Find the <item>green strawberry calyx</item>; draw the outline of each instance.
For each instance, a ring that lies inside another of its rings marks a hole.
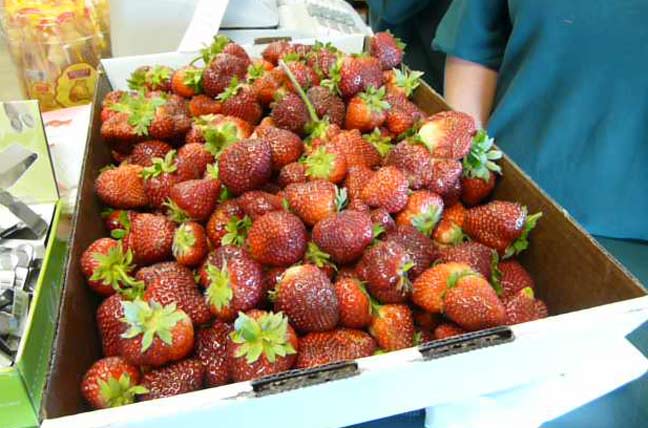
[[[373,241],[377,240],[379,236],[386,232],[386,230],[383,225],[382,225],[378,223],[374,223],[372,227],[372,239]]]
[[[252,224],[252,219],[247,215],[240,219],[236,216],[232,216],[225,227],[226,234],[221,238],[221,245],[233,245],[239,247],[243,245],[247,236],[248,232]]]
[[[403,295],[412,290],[412,284],[409,278],[408,272],[415,266],[414,262],[410,260],[403,263],[398,273],[398,281],[396,285],[397,289]]]
[[[172,69],[166,66],[156,65],[146,72],[146,79],[150,84],[153,88],[158,87],[166,82],[168,82],[170,78],[173,71]]]
[[[116,246],[111,248],[106,254],[98,253],[92,254],[97,266],[90,277],[90,281],[100,282],[111,287],[116,291],[122,293],[126,293],[129,288],[133,289],[133,292],[143,290],[144,286],[143,282],[135,280],[129,273],[135,268],[133,261],[133,254],[131,250],[124,251],[121,242]]]
[[[265,69],[263,65],[264,64],[258,63],[256,64],[252,64],[248,67],[247,72],[247,77],[246,79],[248,84],[250,84],[262,77],[265,73]]]
[[[141,171],[141,176],[146,180],[159,176],[163,174],[170,174],[176,171],[177,169],[175,162],[177,152],[175,150],[171,150],[166,153],[164,158],[155,157],[151,159],[152,164]]]
[[[384,100],[385,94],[385,88],[383,85],[379,90],[372,86],[370,86],[365,92],[361,92],[358,96],[365,104],[368,109],[373,112],[377,113],[381,113],[385,111],[391,107],[390,103]]]
[[[302,161],[306,167],[306,175],[313,178],[328,179],[334,168],[334,164],[337,158],[337,154],[328,152],[324,146],[320,146]]]
[[[417,215],[412,218],[411,224],[423,234],[428,237],[431,235],[434,229],[441,218],[442,209],[437,206],[431,206],[426,210],[421,212]]]
[[[219,179],[219,170],[218,163],[214,163],[212,164],[208,164],[206,168],[206,170],[205,177],[213,179]]]
[[[230,146],[240,140],[236,126],[231,123],[224,123],[217,126],[211,125],[207,125],[203,127],[202,132],[205,142],[204,148],[216,158],[220,157],[223,151]]]
[[[133,95],[127,93],[123,94],[119,102],[111,104],[108,108],[114,111],[128,114],[128,124],[134,128],[134,132],[139,136],[148,135],[150,126],[154,119],[158,108],[166,104],[166,98],[162,95],[157,95],[147,98],[143,92]]]
[[[186,211],[179,207],[176,202],[169,198],[162,204],[167,208],[167,216],[173,221],[179,224],[182,224],[193,219],[188,215]]]
[[[239,83],[238,76],[233,76],[227,88],[223,92],[218,95],[216,99],[220,101],[224,102],[236,96],[239,91],[243,89],[243,85]]]
[[[146,394],[150,391],[145,387],[141,385],[133,385],[129,373],[123,373],[118,379],[113,376],[109,376],[107,380],[99,380],[97,384],[99,388],[99,395],[102,402],[107,407],[111,408],[133,403],[136,395]]]
[[[305,256],[306,260],[313,264],[319,268],[324,268],[325,266],[329,266],[336,270],[337,270],[337,266],[331,262],[331,255],[323,251],[318,247],[316,243],[310,241],[307,246],[307,250]]]
[[[344,59],[341,55],[335,63],[331,65],[329,72],[329,79],[324,79],[320,82],[320,86],[327,88],[330,91],[338,95],[342,95],[339,87],[341,80],[341,72]]]
[[[447,280],[447,284],[446,291],[449,289],[454,288],[458,285],[459,280],[465,277],[474,276],[481,276],[480,274],[471,269],[462,269],[464,270],[456,271],[452,272]],[[445,296],[445,290],[444,293]]]
[[[335,196],[335,202],[336,210],[339,212],[343,210],[348,204],[348,194],[347,189],[343,187],[341,188],[337,186],[336,185]]]
[[[222,52],[223,50],[231,41],[227,36],[221,35],[215,35],[211,44],[205,46],[204,48],[200,49],[200,56],[191,61],[191,64],[193,64],[197,61],[202,59],[205,65],[209,64],[215,56]]]
[[[209,305],[215,308],[219,311],[228,306],[234,297],[231,281],[231,275],[226,262],[224,262],[222,268],[220,269],[210,263],[207,264],[206,271],[209,282],[206,292],[207,301]]]
[[[408,98],[412,95],[415,89],[419,86],[421,82],[421,78],[424,74],[422,71],[411,70],[404,66],[400,69],[393,68],[394,77],[394,81],[395,85],[403,90],[405,94]]]
[[[127,82],[129,89],[136,91],[144,90],[146,82],[146,75],[149,67],[139,67],[132,72],[130,76],[127,80]]]
[[[131,223],[129,217],[128,212],[124,210],[120,210],[118,218],[118,222],[120,227],[111,230],[110,234],[113,239],[122,239],[130,233]]]
[[[182,83],[191,89],[196,93],[202,92],[202,79],[203,69],[194,67],[190,67],[182,70],[183,75],[182,78]]]
[[[179,226],[176,230],[174,236],[172,247],[172,251],[175,257],[181,256],[187,254],[196,244],[197,240],[192,228],[189,224],[185,223]]]
[[[244,313],[240,312],[234,323],[234,330],[230,336],[233,342],[239,345],[234,355],[237,358],[245,357],[248,364],[252,364],[258,360],[263,353],[268,362],[274,363],[277,357],[285,357],[286,355],[295,354],[296,351],[288,339],[288,318],[284,316],[282,312],[275,313],[269,312],[256,319],[252,318]]]
[[[155,301],[148,302],[138,299],[131,301],[122,301],[122,306],[124,314],[122,321],[127,326],[127,330],[123,333],[121,337],[127,339],[142,335],[141,348],[142,353],[149,349],[156,337],[163,341],[166,345],[172,345],[173,340],[172,333],[173,328],[181,321],[188,320],[188,316],[182,311],[177,308],[175,303],[164,306]]]
[[[235,196],[226,186],[222,185],[222,189],[219,195],[218,202],[221,203],[234,198]]]
[[[473,138],[471,148],[469,154],[463,159],[463,176],[470,178],[478,178],[488,182],[491,172],[502,175],[501,167],[495,162],[503,157],[503,153],[494,147],[494,139],[488,136],[485,130],[479,129]]]
[[[510,245],[506,248],[505,253],[503,257],[504,259],[509,258],[520,253],[528,248],[528,238],[529,234],[535,227],[538,221],[542,215],[542,211],[534,214],[526,216],[525,223],[521,235]],[[525,212],[526,215],[526,208],[524,208]]]
[[[385,157],[392,149],[394,147],[391,143],[391,138],[387,136],[383,135],[379,128],[375,128],[372,132],[368,134],[364,134],[363,137],[366,141],[373,145],[379,153],[381,157]]]

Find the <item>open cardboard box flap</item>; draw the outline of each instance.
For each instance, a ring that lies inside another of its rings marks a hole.
[[[101,206],[94,193],[94,180],[101,168],[111,162],[110,150],[100,138],[100,101],[111,88],[105,73],[100,73],[79,194],[76,221],[53,359],[41,415],[44,427],[151,427],[195,426],[211,419],[224,426],[251,427],[265,426],[302,427],[307,419],[309,427],[342,426],[466,397],[507,389],[576,367],[602,347],[616,342],[648,318],[648,297],[639,282],[611,256],[506,156],[501,163],[504,177],[497,185],[494,198],[520,201],[531,212],[543,211],[543,216],[531,236],[531,246],[519,258],[536,280],[538,296],[546,301],[553,317],[512,327],[515,337],[513,342],[438,359],[425,360],[417,347],[359,360],[356,376],[272,395],[256,396],[249,381],[164,399],[139,403],[119,408],[90,412],[80,396],[79,385],[84,372],[102,355],[94,318],[99,299],[85,285],[78,263],[82,252],[93,240],[105,235],[102,222],[98,221]],[[450,109],[442,98],[425,84],[415,93],[415,102],[429,114]],[[172,54],[161,57],[147,57],[144,63],[177,64],[185,61],[184,53],[172,60]],[[126,59],[130,67],[141,60]]]

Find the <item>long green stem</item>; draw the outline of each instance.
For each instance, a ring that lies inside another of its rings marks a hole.
[[[295,77],[290,70],[286,64],[283,60],[279,60],[279,64],[288,77],[298,94],[305,104],[309,113],[312,122],[316,123],[320,121],[318,117],[314,107],[297,81]]]

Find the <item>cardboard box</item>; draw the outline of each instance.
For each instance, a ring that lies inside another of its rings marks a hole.
[[[648,299],[646,291],[632,275],[610,255],[508,158],[501,160],[504,177],[498,184],[494,198],[523,202],[531,212],[542,211],[544,215],[532,235],[530,248],[520,258],[536,280],[538,295],[547,302],[553,317],[495,331],[487,337],[460,338],[435,351],[438,355],[457,354],[443,358],[427,359],[420,348],[411,348],[383,355],[361,359],[331,370],[333,379],[337,369],[349,377],[309,386],[309,379],[319,378],[315,374],[298,377],[302,387],[273,394],[258,393],[263,386],[252,382],[237,383],[178,396],[106,410],[90,411],[80,395],[79,386],[83,373],[101,356],[100,343],[95,326],[95,311],[100,299],[85,287],[78,260],[86,247],[105,233],[99,214],[101,205],[94,193],[93,183],[100,169],[111,161],[110,151],[100,138],[100,103],[96,100],[79,193],[78,208],[52,364],[41,412],[44,427],[160,427],[199,426],[211,420],[222,426],[250,427],[267,426],[298,427],[316,427],[343,426],[471,396],[502,390],[569,370],[604,346],[614,343],[648,318]],[[428,114],[450,109],[443,99],[424,84],[416,91],[415,100]],[[99,102],[112,87],[104,73],[100,73],[96,95]],[[149,62],[150,58],[126,59],[129,67]],[[492,338],[504,344],[477,349]]]
[[[44,258],[33,296],[23,334],[13,366],[0,368],[0,420],[3,428],[24,428],[37,426],[42,395],[49,366],[62,286],[62,279],[67,253],[67,242],[65,238],[57,235],[61,210],[55,179],[38,105],[35,100],[7,103],[0,103],[0,154],[16,146],[36,155],[35,159],[25,172],[8,190],[14,198],[18,198],[41,216],[49,226],[49,234],[38,240],[15,239],[0,242],[7,247],[28,243],[45,250],[37,256]],[[6,222],[11,220],[13,215],[4,207],[0,205],[0,219]]]

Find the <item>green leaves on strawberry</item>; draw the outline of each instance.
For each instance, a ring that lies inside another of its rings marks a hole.
[[[410,70],[406,67],[402,65],[401,69],[393,69],[394,75],[394,85],[403,91],[404,95],[409,98],[413,93],[416,88],[420,85],[421,79],[424,73],[420,71]]]
[[[139,385],[133,385],[130,377],[126,372],[117,379],[114,377],[109,377],[107,381],[99,381],[98,383],[101,400],[107,404],[107,407],[116,407],[135,402],[135,396],[148,393],[149,391],[146,387]]]
[[[164,307],[158,303],[154,301],[148,303],[138,299],[132,301],[123,301],[122,304],[124,312],[124,317],[122,321],[127,324],[128,328],[122,335],[122,338],[127,339],[133,338],[141,334],[142,335],[141,348],[142,353],[148,350],[151,346],[155,337],[158,338],[168,345],[173,344],[172,330],[178,322],[187,319],[187,315],[184,312],[177,310],[175,302]]]
[[[108,108],[116,112],[124,113],[128,114],[128,124],[134,127],[135,133],[140,136],[149,134],[149,128],[155,117],[157,108],[162,106],[166,103],[166,99],[162,95],[158,95],[151,97],[145,97],[144,93],[139,93],[135,95],[124,93],[118,103],[111,104]]]
[[[227,36],[221,35],[215,35],[211,44],[201,49],[200,50],[200,56],[192,61],[192,63],[200,59],[202,59],[205,65],[210,63],[213,58],[217,55],[222,52],[226,45],[230,44],[230,40]]]
[[[107,238],[101,238],[93,243],[83,254],[81,260],[82,270],[88,281],[88,285],[97,292],[103,295],[109,295],[116,291],[127,295],[140,293],[143,288],[143,283],[134,279],[131,275],[131,271],[134,269],[133,258],[133,253],[129,250],[124,252],[122,242]]]
[[[233,215],[225,227],[226,233],[221,240],[221,245],[227,245],[242,246],[246,240],[249,229],[252,225],[252,221],[249,216],[246,215],[241,219]]]
[[[509,258],[520,253],[528,248],[528,236],[530,232],[534,229],[538,221],[542,215],[542,211],[531,215],[527,215],[523,230],[521,235],[511,245],[507,247],[503,258]]]
[[[225,307],[229,305],[234,296],[233,290],[231,284],[231,280],[226,260],[224,261],[221,269],[209,263],[207,264],[205,269],[209,283],[206,292],[207,301],[210,307],[214,307],[217,311],[221,311]]]
[[[239,140],[238,131],[234,124],[227,123],[219,127],[206,126],[203,130],[203,134],[205,141],[205,149],[215,157],[218,158],[225,149]]]
[[[391,138],[387,136],[383,135],[379,128],[375,128],[371,133],[363,135],[363,138],[374,146],[379,153],[383,158],[391,151],[394,146],[391,142]]]
[[[152,159],[152,165],[143,169],[141,175],[144,179],[148,179],[159,176],[164,173],[170,174],[176,171],[177,169],[175,162],[177,152],[175,150],[171,150],[166,154],[164,158],[159,158],[157,157]]]
[[[296,350],[288,340],[288,319],[281,312],[277,313],[268,312],[257,319],[252,318],[244,313],[240,313],[234,324],[234,331],[230,334],[231,339],[235,344],[239,345],[234,355],[235,358],[245,357],[248,364],[252,364],[258,360],[263,353],[268,362],[274,363],[277,356],[283,357],[292,354],[296,354]]]
[[[337,267],[331,260],[331,255],[323,251],[319,248],[317,244],[311,241],[312,242],[308,242],[305,258],[306,260],[321,269],[329,267],[337,271]]]
[[[463,160],[463,170],[464,176],[471,178],[479,178],[485,181],[489,180],[489,171],[499,174],[501,174],[501,167],[494,162],[502,158],[502,152],[497,149],[493,146],[494,142],[493,138],[489,137],[485,130],[481,129],[474,136],[469,154]]]

